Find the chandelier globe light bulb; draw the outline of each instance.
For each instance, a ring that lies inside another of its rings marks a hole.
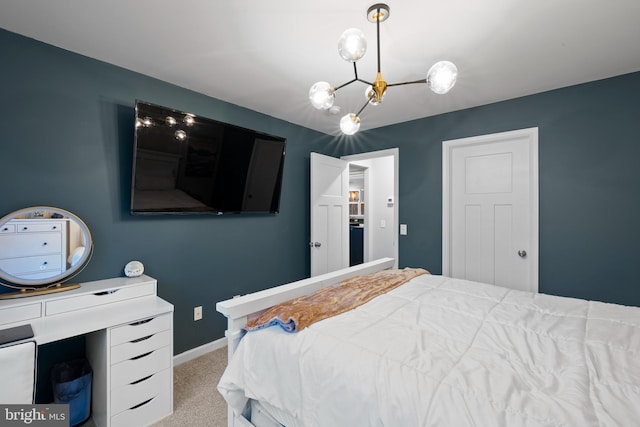
[[[383,98],[383,96],[379,99],[376,98],[374,90],[372,86],[367,86],[365,89],[365,97],[368,101],[369,99],[369,104],[376,106],[380,104],[382,102]]]
[[[359,130],[360,126],[360,118],[353,113],[349,113],[341,118],[340,123],[340,128],[344,135],[353,135]]]
[[[446,61],[439,61],[430,68],[427,74],[426,80],[429,87],[432,91],[438,94],[446,94],[455,85],[457,78],[457,67],[452,62]]]
[[[340,55],[344,60],[352,63],[357,61],[365,55],[367,48],[367,43],[363,32],[356,28],[350,28],[343,32],[338,42],[338,51]]]
[[[321,81],[316,83],[310,88],[309,93],[309,97],[310,101],[314,108],[322,110],[330,109],[333,105],[335,100],[335,91],[331,85],[327,82]]]

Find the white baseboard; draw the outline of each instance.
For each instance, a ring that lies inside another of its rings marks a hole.
[[[219,339],[195,348],[186,351],[174,356],[173,361],[175,366],[179,365],[211,352],[227,346],[227,339],[228,338],[224,337]]]

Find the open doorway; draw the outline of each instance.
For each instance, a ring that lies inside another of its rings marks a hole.
[[[350,266],[361,264],[364,262],[365,236],[366,218],[365,199],[366,193],[365,189],[366,187],[365,178],[367,174],[367,168],[360,165],[349,163],[349,252]]]
[[[364,171],[364,188],[360,188],[360,197],[365,196],[359,211],[353,215],[362,221],[363,244],[362,261],[366,262],[386,257],[395,258],[395,269],[398,265],[398,191],[399,149],[390,149],[341,157],[340,159],[311,152],[310,173],[310,194],[311,224],[310,231],[311,277],[348,267],[350,263],[350,208],[349,173],[351,167]]]
[[[385,257],[390,257],[396,260],[395,268],[397,268],[399,255],[398,246],[399,220],[398,198],[399,190],[399,148],[388,149],[340,157],[349,164],[349,172],[354,171],[354,188],[361,187],[361,210],[363,225],[363,263]],[[350,189],[351,187],[351,172],[350,174]],[[352,221],[350,217],[350,232]]]

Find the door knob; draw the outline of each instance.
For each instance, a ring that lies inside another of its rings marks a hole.
[[[309,242],[309,246],[312,247],[321,247],[321,243],[319,242]]]
[[[526,257],[527,253],[526,250],[519,250],[518,253],[518,255],[522,258]]]

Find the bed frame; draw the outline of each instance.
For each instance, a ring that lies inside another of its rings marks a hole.
[[[356,276],[370,274],[393,267],[395,262],[394,258],[384,258],[374,261],[305,279],[300,280],[261,291],[233,298],[216,304],[216,310],[227,317],[227,328],[226,333],[228,348],[228,360],[230,360],[238,346],[244,332],[242,328],[246,325],[248,319],[258,315],[268,308],[291,299],[310,294],[322,288],[335,285],[344,280]],[[250,408],[246,408],[242,415],[236,416],[230,408],[228,408],[228,427],[253,427],[247,417]]]

